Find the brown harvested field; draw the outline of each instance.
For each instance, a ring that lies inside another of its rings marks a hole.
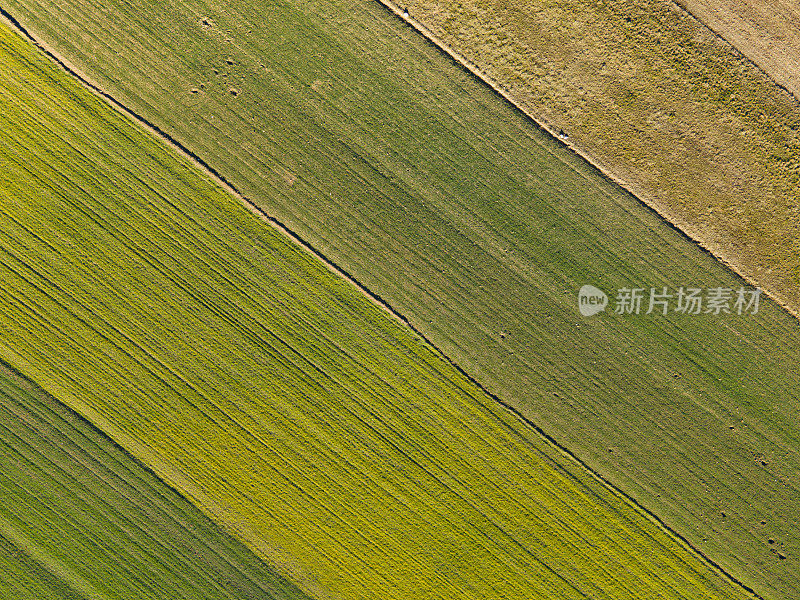
[[[800,3],[794,0],[678,0],[682,6],[724,38],[755,63],[778,83],[800,98]]]
[[[527,111],[554,132],[565,131],[569,144],[752,282],[763,287],[797,313],[800,308],[798,289],[800,208],[797,189],[800,166],[800,103],[742,54],[676,4],[661,0],[609,1],[565,0],[521,4],[504,0],[414,0],[407,5],[411,19],[424,26],[503,86]]]

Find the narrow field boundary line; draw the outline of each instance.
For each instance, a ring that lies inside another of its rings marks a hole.
[[[536,127],[549,135],[558,143],[575,153],[604,178],[610,181],[624,193],[631,196],[669,227],[691,241],[702,251],[745,280],[750,280],[740,273],[725,259],[716,255],[648,203],[632,192],[624,181],[603,169],[585,152],[564,140],[547,124],[538,119],[487,73],[452,48],[420,22],[413,19],[410,14],[389,0],[376,0],[379,4],[409,25],[430,44],[446,55],[458,65],[502,97],[505,102],[529,120]],[[641,515],[650,520],[686,549],[717,572],[724,579],[760,600],[766,600],[753,589],[728,572],[660,518],[595,470],[507,402],[498,397],[465,371],[426,337],[409,325],[419,335],[437,351],[452,366],[486,394],[533,429],[563,456],[578,464],[609,491],[631,504]],[[800,313],[788,304],[767,291],[763,290],[780,306],[794,317],[800,318]]]
[[[93,441],[101,454],[116,459],[120,470],[134,475],[141,485],[157,494],[155,501],[162,510],[170,512],[174,509],[180,509],[180,503],[186,503],[202,515],[202,529],[214,536],[227,536],[233,540],[233,548],[226,546],[222,549],[212,550],[213,554],[239,573],[257,588],[267,592],[266,587],[300,592],[306,600],[314,600],[315,596],[304,591],[299,584],[285,575],[272,563],[267,564],[266,577],[246,573],[248,565],[243,569],[239,567],[244,563],[237,562],[239,549],[244,549],[263,562],[262,557],[247,543],[244,534],[240,535],[238,529],[216,520],[212,502],[205,504],[190,493],[179,490],[178,483],[172,483],[164,477],[170,475],[180,481],[183,477],[183,486],[192,480],[157,459],[152,466],[145,462],[112,436],[113,425],[107,430],[101,427],[102,418],[94,421],[47,391],[34,380],[12,365],[0,346],[0,377],[8,377],[13,384],[32,396],[54,415],[55,420],[62,420],[84,437]],[[130,442],[132,447],[137,447],[138,442],[122,433],[120,437]],[[139,447],[144,455],[152,456],[146,447]],[[156,488],[163,485],[168,492],[160,492]],[[159,466],[164,470],[165,476],[160,475],[158,471]],[[122,478],[123,473],[114,471],[117,477]],[[201,541],[205,548],[209,548],[207,541]],[[120,461],[115,452],[123,457]],[[126,460],[132,464],[126,465]]]
[[[16,18],[0,6],[0,17],[10,26],[38,48],[62,69],[87,89],[176,151],[240,201],[252,212],[263,219],[308,253],[321,261],[329,270],[345,279],[372,302],[389,314],[393,319],[417,335],[454,369],[483,393],[530,427],[561,455],[579,466],[606,489],[629,504],[640,514],[649,520],[728,582],[744,590],[759,600],[767,600],[751,588],[731,575],[662,520],[591,467],[526,417],[516,408],[490,391],[446,354],[381,297],[367,288],[348,272],[329,259],[277,219],[269,214],[244,195],[222,175],[193,152],[160,128],[124,105],[80,73],[71,63],[54,49],[35,38]],[[429,42],[502,96],[504,100],[530,120],[539,128],[563,143],[553,131],[538,121],[512,99],[508,93],[471,63],[453,51],[420,24],[405,16],[398,7],[384,0],[376,1],[410,25]],[[630,194],[621,182],[607,175],[576,149],[564,143],[602,175],[610,179],[626,193]],[[682,234],[687,235],[643,201],[645,207],[651,208],[666,224]],[[710,252],[697,242],[705,252]]]
[[[485,71],[451,47],[422,23],[416,20],[404,10],[389,0],[375,0],[385,8],[423,36],[427,42],[450,58],[471,75],[496,92],[503,100],[540,130],[552,137],[557,143],[566,148],[586,162],[596,173],[616,186],[624,193],[631,196],[652,213],[663,223],[689,240],[703,252],[752,285],[754,285],[750,277],[739,271],[731,261],[709,249],[701,239],[694,237],[688,233],[689,223],[682,224],[674,222],[652,204],[644,200],[649,194],[637,191],[637,186],[627,182],[602,166],[602,160],[563,137],[546,122],[538,118],[523,104],[513,97],[512,93]],[[745,60],[751,63],[779,88],[794,98],[790,91],[775,81],[755,63],[744,55],[732,44],[679,4],[681,0],[674,0],[674,6],[688,15],[722,41],[730,46]],[[800,307],[796,307],[780,296],[778,291],[762,289],[762,293],[768,296],[794,318],[800,319]]]

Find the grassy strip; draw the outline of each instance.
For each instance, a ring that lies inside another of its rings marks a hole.
[[[87,599],[209,599],[230,600],[246,598],[299,600],[309,598],[274,573],[249,550],[221,530],[188,501],[166,485],[78,415],[17,374],[0,365],[0,511],[0,533],[16,544],[8,556],[16,556],[23,572],[2,579],[35,598],[47,597],[25,578],[46,582],[52,579],[73,590],[88,590],[84,595]],[[3,598],[24,597],[6,593]],[[23,551],[33,557],[26,560]]]
[[[324,598],[520,598],[745,598],[749,594],[726,580],[630,504],[559,453],[531,428],[486,396],[430,348],[348,284],[247,211],[232,198],[58,70],[5,27],[0,34],[0,110],[9,134],[0,154],[0,259],[1,353],[47,389],[95,421],[306,589]]]
[[[677,0],[680,5],[729,42],[762,69],[779,84],[787,88],[795,97],[800,98],[800,13],[796,4],[790,0],[769,1],[765,0]]]
[[[621,287],[740,286],[743,282],[531,124],[376,4],[340,0],[313,4],[181,1],[166,2],[18,1],[7,2],[20,19],[123,101],[201,155],[235,185],[394,306],[457,363],[673,527],[738,578],[775,599],[799,594],[800,502],[798,418],[800,335],[797,322],[768,302],[756,316],[605,316],[587,321],[576,314],[575,297],[578,287],[591,282],[611,292]],[[728,100],[748,100],[741,110],[780,106],[779,99],[767,94],[765,103],[746,99],[759,88],[744,87]],[[679,183],[692,170],[679,161],[663,175]],[[714,186],[731,181],[721,153]],[[705,179],[691,175],[685,178],[686,191],[704,190]],[[708,89],[702,73],[691,76],[692,89]],[[698,145],[696,137],[687,137],[682,156]],[[783,251],[770,235],[761,236],[766,246]],[[678,54],[692,47],[663,40]],[[565,72],[549,66],[540,76]]]
[[[11,598],[19,600],[91,600],[77,593],[62,581],[33,560],[7,539],[0,537],[0,571],[4,576],[0,580],[0,592],[3,598]]]

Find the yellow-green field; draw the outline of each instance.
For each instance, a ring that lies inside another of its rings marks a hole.
[[[238,204],[187,162],[88,93],[4,25],[0,29],[0,107],[5,141],[0,149],[0,340],[3,359],[99,426],[317,599],[505,598],[688,599],[749,597],[644,515],[468,381],[432,349],[343,280]]]
[[[800,499],[799,460],[800,330],[797,320],[766,300],[757,315],[603,315],[587,320],[577,312],[576,291],[589,282],[612,294],[621,287],[721,286],[737,290],[744,282],[497,97],[378,3],[331,0],[316,3],[184,0],[167,1],[13,0],[4,3],[22,23],[115,97],[184,144],[248,196],[390,304],[455,363],[762,596],[777,600],[800,595]],[[653,170],[667,188],[673,182],[699,205],[730,184],[765,210],[781,209],[760,185],[774,175],[748,175],[743,169],[776,162],[775,175],[789,187],[793,166],[773,156],[783,123],[795,123],[791,101],[751,82],[752,64],[728,61],[731,48],[692,32],[690,21],[634,3],[551,3],[536,18],[548,19],[533,41],[565,54],[562,62],[546,63],[528,79],[538,85],[582,71],[581,43],[612,54],[606,71],[590,61],[600,79],[594,102],[546,96],[540,105],[587,120],[586,128],[565,126],[570,139],[591,140],[605,148],[619,135],[642,166],[667,152],[671,159]],[[768,231],[753,227],[766,251],[792,258],[793,223],[787,212]],[[626,120],[609,124],[596,115],[633,115],[640,106],[655,124],[647,129]],[[566,9],[587,7],[612,17],[572,22]],[[715,211],[707,223],[719,226],[743,208],[733,202]],[[702,93],[696,104],[713,112],[682,112],[679,96]],[[683,23],[676,38],[658,29],[669,16]],[[526,21],[501,44],[525,43]],[[660,31],[659,53],[640,41]],[[652,73],[672,77],[670,85],[652,85]],[[727,133],[722,137],[704,128],[720,120]],[[583,35],[593,22],[607,39]],[[647,89],[658,90],[658,103],[647,104]],[[655,62],[647,72],[635,56]],[[179,273],[198,270],[175,261]],[[747,121],[758,110],[766,120]]]

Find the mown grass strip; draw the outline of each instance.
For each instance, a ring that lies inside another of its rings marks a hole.
[[[4,573],[0,581],[0,592],[3,598],[12,598],[20,600],[89,600],[72,589],[63,581],[52,574],[28,556],[10,541],[0,537],[0,572]]]
[[[120,100],[188,147],[248,196],[388,302],[461,367],[675,529],[738,578],[775,599],[799,594],[800,504],[798,418],[800,333],[797,322],[770,302],[757,315],[739,319],[699,316],[581,318],[576,309],[577,289],[590,282],[610,292],[625,286],[742,286],[744,282],[555,142],[377,4],[340,0],[313,4],[185,1],[160,2],[4,1],[19,19]],[[679,161],[661,173],[704,197],[704,184],[738,181],[719,170],[709,179],[697,176]],[[616,131],[629,140],[639,139],[599,122],[586,130],[597,143]],[[780,114],[779,98],[764,103],[744,94],[741,107],[749,115],[758,105]],[[691,69],[693,89],[714,93],[702,72]],[[795,239],[789,232],[761,237],[765,247],[783,251],[775,239]],[[542,69],[535,80],[544,86],[548,73],[570,74],[567,69]],[[571,45],[540,35],[535,40],[563,50]],[[675,57],[695,47],[671,41]],[[592,41],[571,20],[576,39]],[[717,164],[741,164],[715,152]],[[679,154],[701,142],[691,135]],[[621,8],[612,23],[627,28]],[[667,97],[684,87],[666,87]]]
[[[22,598],[25,591],[35,598],[47,597],[32,580],[57,589],[65,588],[89,600],[120,599],[246,599],[303,600],[309,597],[277,575],[240,542],[224,532],[194,506],[82,418],[18,374],[0,364],[0,527],[9,561],[16,556],[19,573],[10,570],[3,578],[5,585],[15,586],[20,595],[9,593],[2,598]],[[55,597],[71,598],[66,591]]]
[[[0,352],[16,367],[103,428],[299,584],[321,598],[607,598],[745,598],[751,596],[710,567],[632,505],[560,453],[520,419],[500,407],[408,329],[395,322],[357,290],[249,212],[188,164],[79,86],[7,28],[0,33],[0,112],[8,134],[0,151],[0,271],[5,285],[0,290]]]

